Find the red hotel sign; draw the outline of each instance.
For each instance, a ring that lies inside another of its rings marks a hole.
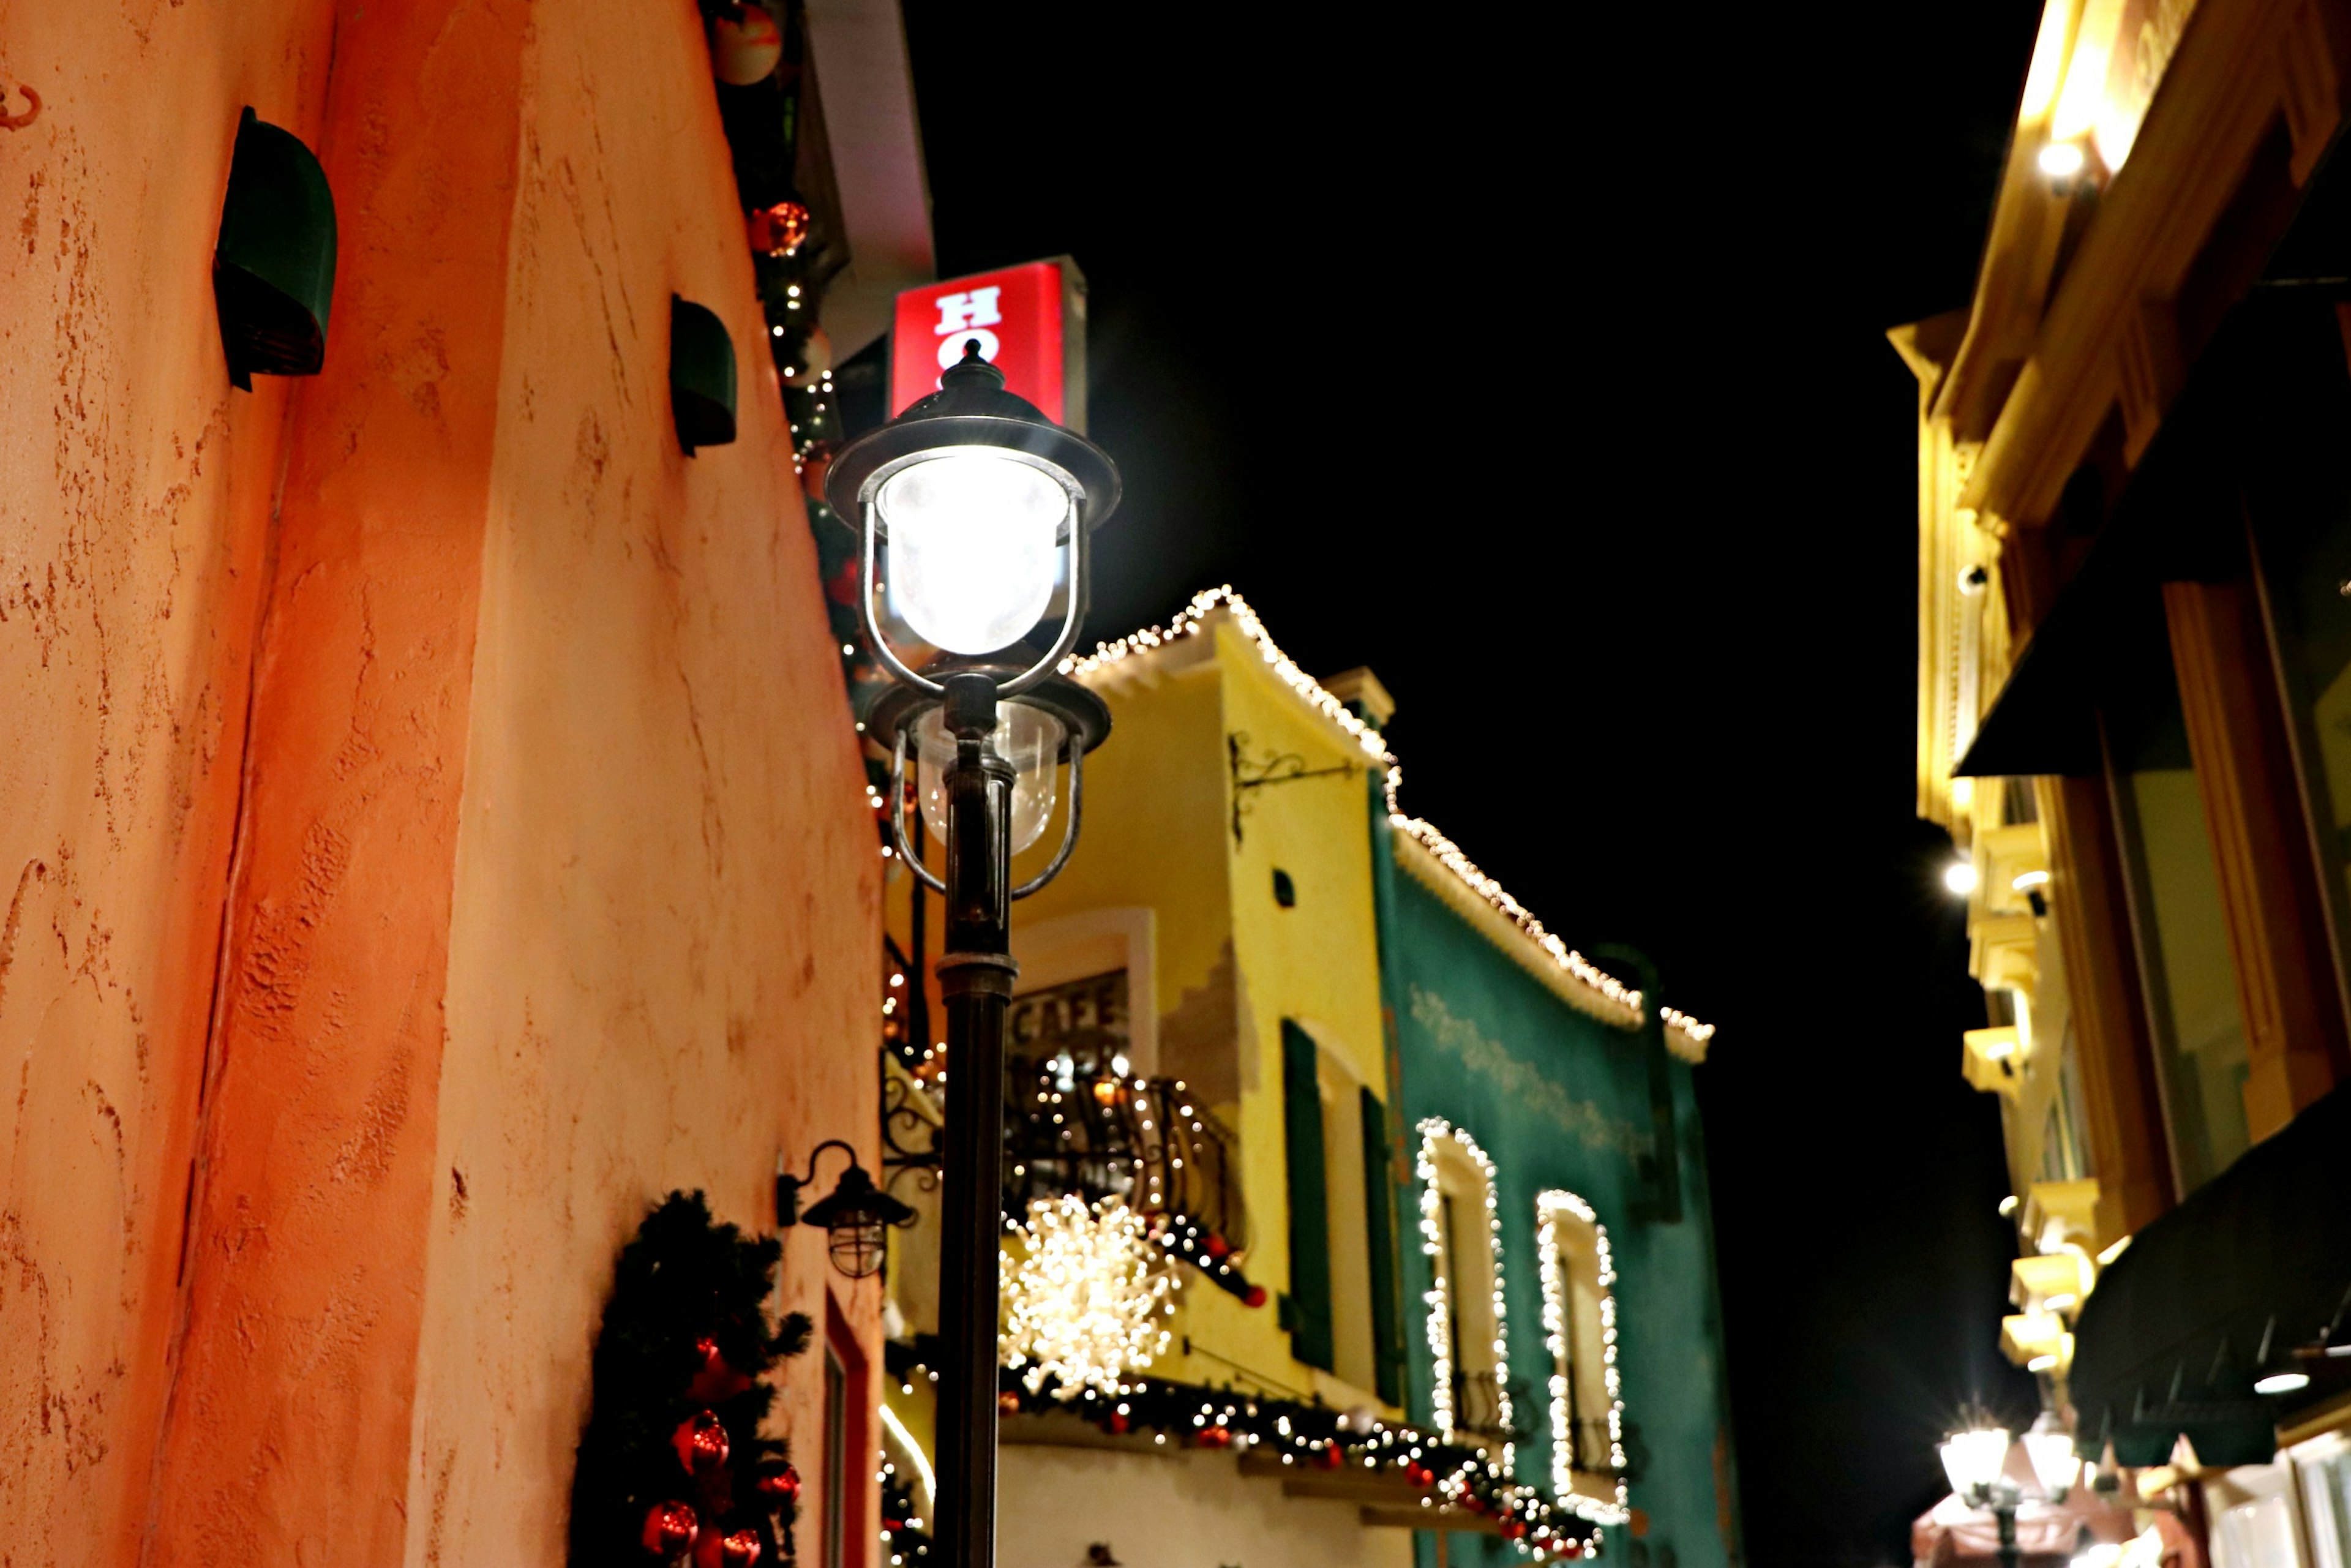
[[[897,298],[893,337],[889,408],[893,416],[937,390],[940,372],[962,357],[967,342],[977,340],[982,356],[1005,372],[1008,389],[1035,403],[1050,418],[1081,431],[1085,428],[1085,298],[1083,276],[1068,257],[1059,257],[937,283],[902,292]]]

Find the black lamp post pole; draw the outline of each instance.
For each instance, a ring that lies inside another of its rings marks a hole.
[[[1014,771],[987,743],[997,724],[997,683],[986,674],[961,674],[946,678],[944,719],[957,752],[943,780],[947,821],[943,950],[936,967],[946,1015],[949,1081],[945,1125],[940,1312],[943,1359],[937,1414],[935,1539],[951,1568],[993,1568],[997,1487],[998,1271],[1003,1160],[1006,1021],[1017,966],[1008,954],[1009,816]]]
[[[1986,1510],[1993,1515],[1997,1526],[1998,1557],[2001,1568],[2022,1568],[2016,1531],[2016,1515],[2023,1497],[2016,1485],[2003,1479],[1989,1483],[1974,1483],[1968,1490],[1965,1500],[1973,1507]]]

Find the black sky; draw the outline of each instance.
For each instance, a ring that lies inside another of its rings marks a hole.
[[[1227,8],[905,0],[943,277],[1067,252],[1091,282],[1092,432],[1123,464],[1129,500],[1102,542],[1092,634],[1163,622],[1195,589],[1231,580],[1310,670],[1371,664],[1396,696],[1407,808],[1434,821],[1573,943],[1633,942],[1658,960],[1669,998],[1721,1029],[1701,1073],[1750,1561],[1763,1565],[1907,1562],[1907,1521],[1940,1493],[1931,1443],[1963,1403],[1980,1397],[2029,1419],[2032,1391],[1995,1353],[2008,1254],[1996,1110],[1959,1079],[1959,1030],[1981,1020],[1958,917],[1937,878],[1948,844],[1913,821],[1915,391],[1884,329],[1966,302],[2040,6],[2030,0],[1947,6]]]

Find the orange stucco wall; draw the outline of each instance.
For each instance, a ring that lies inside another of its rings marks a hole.
[[[40,91],[42,118],[0,138],[0,242],[21,248],[0,276],[0,1059],[16,1081],[0,1158],[0,1515],[13,1563],[554,1563],[611,1255],[648,1203],[673,1186],[705,1187],[723,1217],[764,1227],[776,1153],[872,1129],[878,867],[695,16],[685,0],[190,1],[76,8],[0,0],[0,81]],[[222,366],[207,270],[238,107],[249,102],[317,148],[338,197],[342,255],[325,373],[233,394]],[[741,440],[687,460],[671,433],[665,378],[671,291],[719,309],[742,352]],[[827,1291],[870,1341],[878,1300],[824,1269],[820,1237],[791,1235],[783,1301],[821,1314]],[[817,1368],[795,1364],[781,1419],[812,1461]]]
[[[717,1213],[752,1226],[770,1221],[774,1158],[837,1134],[859,1139],[875,1166],[880,859],[825,615],[712,99],[680,103],[671,83],[706,71],[692,9],[602,5],[540,7],[524,63],[523,132],[465,796],[459,832],[433,1236],[409,1510],[411,1565],[559,1563],[573,1446],[587,1411],[589,1358],[611,1258],[649,1202],[674,1186],[707,1187]],[[684,458],[668,427],[664,371],[672,291],[716,308],[743,354],[739,442]],[[878,1341],[879,1289],[830,1273],[819,1232],[793,1229],[785,1301],[824,1325],[822,1290],[834,1287],[871,1345]],[[820,1364],[815,1352],[787,1365],[786,1418],[802,1467],[816,1474]]]
[[[245,748],[247,685],[290,387],[278,382],[232,396],[213,322],[208,264],[240,105],[310,134],[324,100],[331,14],[319,0],[213,0],[98,7],[0,2],[0,80],[16,114],[27,86],[43,99],[36,120],[0,140],[0,1551],[17,1565],[135,1562],[167,1389],[196,1104]]]

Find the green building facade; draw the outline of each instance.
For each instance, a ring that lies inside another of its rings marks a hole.
[[[1470,1433],[1522,1480],[1543,1486],[1605,1526],[1605,1554],[1618,1562],[1673,1568],[1728,1568],[1741,1556],[1704,1147],[1692,1077],[1707,1030],[1677,1019],[1672,1033],[1654,1002],[1638,1009],[1500,897],[1488,898],[1440,859],[1453,849],[1420,824],[1395,824],[1374,787],[1372,826],[1383,1000],[1386,1013],[1408,1411],[1414,1420]],[[1443,1544],[1452,1565],[1523,1561],[1511,1543],[1493,1535],[1456,1531]],[[1438,1563],[1437,1536],[1421,1531],[1416,1549],[1422,1568]],[[1629,953],[1606,964],[1631,982],[1643,966]]]

